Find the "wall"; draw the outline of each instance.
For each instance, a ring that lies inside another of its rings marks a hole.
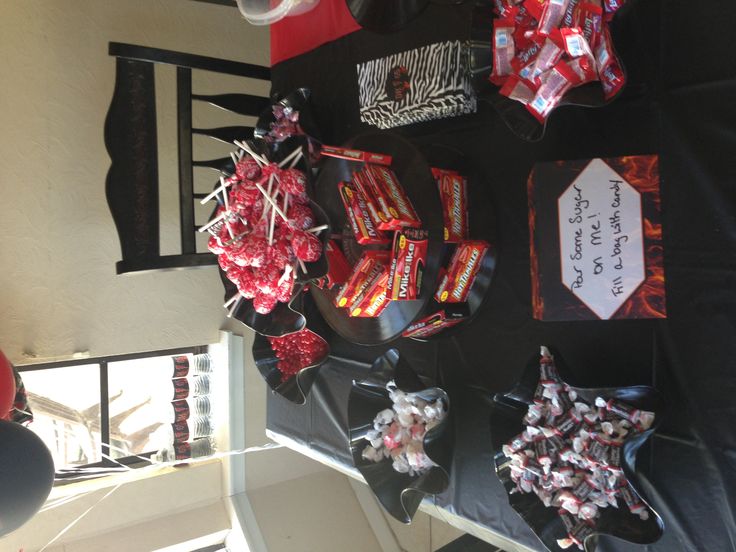
[[[103,125],[113,90],[115,63],[107,54],[108,41],[128,42],[268,65],[268,29],[249,26],[233,8],[183,0],[77,0],[71,1],[3,0],[0,22],[0,54],[4,60],[0,94],[0,284],[0,346],[14,363],[40,361],[88,350],[92,356],[215,342],[222,317],[222,289],[214,267],[167,273],[115,276],[114,263],[120,259],[119,240],[105,200],[104,183],[109,161],[103,142]],[[162,219],[172,220],[163,235],[163,252],[173,252],[177,226],[175,153],[176,149],[174,68],[157,69],[157,93],[164,99],[159,102],[159,148],[162,159],[161,180]],[[243,87],[243,81],[230,77],[217,81],[195,73],[195,91],[223,90],[221,83]],[[203,158],[218,157],[227,152],[195,142]],[[211,188],[213,175],[197,173],[199,189]],[[213,108],[210,113],[194,113],[220,122],[225,115]],[[262,84],[253,91],[267,92],[268,84]]]
[[[35,552],[55,538],[57,534],[91,507],[93,507],[81,520],[57,541],[59,545],[82,539],[87,541],[81,544],[79,550],[96,550],[82,547],[110,538],[110,534],[117,532],[118,538],[130,545],[125,552],[149,552],[155,543],[169,544],[194,532],[189,538],[208,532],[213,532],[229,527],[229,521],[221,501],[222,491],[220,479],[222,467],[220,462],[209,462],[195,467],[179,468],[162,475],[131,482],[121,486],[104,499],[106,494],[114,487],[97,490],[63,506],[40,513],[19,529],[0,539],[0,550],[14,552],[22,549],[26,552]],[[184,530],[184,520],[196,509],[201,509],[198,523],[188,522],[189,528]],[[140,527],[136,530],[126,529],[146,522],[154,524],[150,528]],[[95,549],[116,552],[110,546]],[[77,548],[69,548],[67,552],[77,552]]]
[[[381,549],[345,476],[330,469],[325,473],[314,474],[249,492],[249,497],[269,552],[374,552]]]

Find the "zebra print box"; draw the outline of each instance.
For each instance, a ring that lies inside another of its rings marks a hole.
[[[469,50],[466,43],[459,41],[449,41],[430,45],[359,64],[357,68],[361,121],[385,129],[421,122],[472,113],[476,111],[476,100],[471,84],[469,66]]]

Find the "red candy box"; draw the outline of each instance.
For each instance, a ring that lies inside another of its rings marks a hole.
[[[377,244],[385,244],[389,242],[389,238],[378,229],[374,223],[369,213],[365,198],[354,188],[348,184],[340,182],[338,186],[339,193],[352,227],[357,242],[362,245]]]
[[[418,298],[425,264],[428,244],[428,231],[408,228],[395,233],[392,251],[391,265],[388,283],[388,297],[392,300],[414,300]]]
[[[467,241],[459,243],[452,257],[447,272],[443,277],[435,294],[435,299],[441,303],[460,303],[465,302],[486,253],[490,246],[486,241]]]

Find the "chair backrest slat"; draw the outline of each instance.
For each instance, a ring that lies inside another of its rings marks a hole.
[[[226,126],[228,127],[208,128],[193,128],[191,133],[199,135],[207,136],[211,138],[231,145],[235,141],[245,140],[253,137],[254,127],[238,126]]]
[[[192,89],[192,69],[203,70],[262,80],[270,80],[270,69],[251,64],[129,44],[109,43],[109,54],[116,57],[116,75],[115,90],[105,125],[105,142],[112,161],[106,182],[107,200],[119,234],[123,259],[117,263],[117,273],[172,269],[217,264],[217,258],[210,253],[197,253],[197,238],[194,202],[208,195],[194,191],[194,167],[205,167],[229,176],[234,170],[234,162],[229,158],[194,161],[193,133],[227,143],[252,137],[254,128],[243,125],[224,126],[215,128],[193,128],[193,101],[203,101],[233,113],[256,117],[271,104],[268,98],[249,94],[229,94],[195,95]],[[176,88],[180,234],[181,254],[160,256],[160,223],[155,81],[154,64],[176,65],[177,81]]]
[[[268,98],[261,97],[247,94],[231,94],[209,95],[202,95],[192,94],[192,100],[205,102],[222,109],[242,115],[252,115],[255,113],[259,113],[268,108],[270,102]]]

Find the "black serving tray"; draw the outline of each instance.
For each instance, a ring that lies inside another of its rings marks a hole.
[[[258,333],[270,336],[279,336],[301,330],[306,326],[306,320],[297,308],[293,307],[294,300],[300,296],[304,284],[327,273],[328,266],[324,249],[331,233],[330,221],[323,209],[314,201],[310,199],[310,205],[315,217],[315,225],[325,225],[329,227],[318,235],[323,246],[323,253],[317,261],[305,263],[307,270],[305,274],[299,267],[292,299],[289,303],[277,303],[276,307],[268,314],[257,313],[253,307],[252,300],[242,299],[239,306],[233,313],[232,317]],[[296,167],[304,172],[307,177],[307,191],[311,199],[314,197],[314,185],[311,164],[309,160],[307,138],[303,136],[294,136],[278,144],[270,145],[261,140],[248,141],[249,146],[258,154],[266,153],[269,159],[275,162],[282,160],[297,148],[302,148],[304,154]],[[237,292],[237,287],[227,279],[224,271],[219,269],[220,277],[224,287],[226,301]],[[232,174],[234,170],[232,160],[221,169],[224,174]]]
[[[261,334],[256,334],[253,344],[252,353],[256,366],[272,392],[280,395],[290,401],[300,405],[306,403],[306,398],[317,375],[318,369],[327,359],[329,355],[329,344],[326,343],[326,354],[314,364],[303,368],[296,374],[285,381],[281,380],[281,373],[277,366],[279,360],[275,355],[268,338]],[[310,294],[305,292],[299,294],[292,303],[292,308],[305,316],[306,328],[323,338],[325,329]]]
[[[354,463],[380,503],[391,516],[403,523],[410,523],[425,495],[441,493],[448,487],[451,468],[454,439],[451,409],[448,396],[442,389],[428,386],[422,382],[408,363],[400,357],[397,349],[390,349],[373,363],[369,377],[359,382],[353,382],[348,401],[348,418],[350,446]],[[423,475],[413,476],[396,472],[389,458],[377,463],[362,458],[362,451],[369,443],[364,437],[373,427],[373,420],[380,411],[393,407],[385,386],[392,378],[400,390],[417,393],[426,400],[442,399],[449,408],[443,421],[426,433],[423,444],[426,455],[437,465]]]
[[[649,519],[645,521],[630,513],[625,504],[621,503],[618,508],[600,508],[601,515],[597,520],[597,532],[586,539],[584,544],[586,552],[595,552],[599,534],[606,534],[637,544],[650,544],[658,540],[663,534],[664,524],[660,516],[650,505],[640,490],[635,472],[636,453],[657,428],[664,410],[664,402],[657,390],[648,386],[638,386],[615,388],[582,388],[571,386],[583,400],[592,405],[596,397],[615,398],[641,409],[655,412],[655,421],[650,429],[624,440],[622,467],[626,478],[649,510]],[[539,355],[535,355],[529,362],[520,381],[508,392],[495,394],[491,414],[491,436],[496,474],[508,492],[516,486],[511,480],[507,459],[501,450],[503,445],[524,430],[522,419],[533,399],[533,395],[539,378]],[[509,503],[550,552],[563,552],[555,540],[566,537],[566,531],[554,508],[547,508],[534,493],[517,493],[508,495]],[[564,380],[564,363],[557,351],[552,351],[560,377]]]
[[[443,233],[442,210],[438,191],[428,165],[422,154],[409,141],[389,132],[370,132],[351,139],[344,147],[391,155],[393,159],[391,167],[411,201],[423,223],[423,228],[429,231],[429,243],[425,268],[420,291],[420,299],[412,301],[392,301],[379,317],[373,318],[349,317],[347,309],[335,308],[333,301],[338,291],[337,287],[330,290],[313,289],[314,298],[319,309],[328,324],[341,336],[351,342],[364,345],[374,345],[388,342],[400,336],[401,332],[419,316],[435,291],[443,248]],[[337,184],[342,181],[350,181],[353,172],[361,168],[364,163],[334,158],[325,158],[316,183],[316,201],[325,210],[335,231],[342,231],[343,248],[349,261],[354,263],[362,248],[354,240],[348,226],[347,216],[337,189]]]
[[[416,341],[429,341],[451,337],[459,332],[473,320],[484,303],[495,272],[498,258],[497,240],[497,223],[495,208],[488,195],[488,185],[477,165],[459,151],[447,146],[435,144],[419,147],[431,167],[457,171],[461,175],[466,177],[467,183],[470,230],[470,240],[486,240],[491,246],[484,258],[468,297],[467,304],[470,315],[462,322],[431,336],[420,338],[411,337]],[[419,318],[427,316],[442,309],[442,305],[431,298]],[[445,262],[449,262],[450,250],[455,251],[449,243],[446,247]]]

